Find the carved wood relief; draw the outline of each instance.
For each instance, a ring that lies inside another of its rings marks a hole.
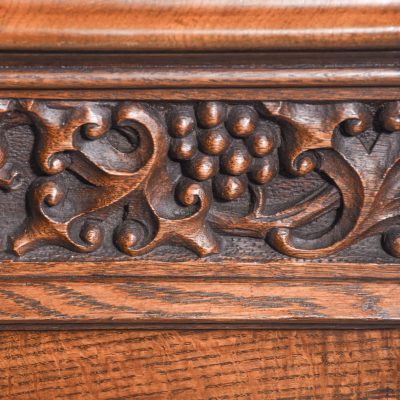
[[[280,102],[234,103],[215,102],[185,103],[90,102],[22,100],[18,101],[2,100],[0,104],[0,185],[3,201],[13,201],[13,193],[26,190],[24,217],[18,226],[1,227],[4,254],[22,256],[36,249],[52,245],[61,246],[78,253],[94,252],[103,246],[111,246],[122,254],[137,256],[145,254],[160,246],[183,246],[201,257],[221,252],[225,235],[260,239],[280,253],[290,257],[313,258],[334,254],[366,238],[381,235],[382,246],[391,256],[400,257],[400,136],[400,102],[331,102],[309,103]],[[9,154],[18,154],[19,149],[8,145],[9,130],[16,125],[29,126],[34,138],[31,158],[14,165]],[[23,185],[24,169],[32,169],[34,177]]]

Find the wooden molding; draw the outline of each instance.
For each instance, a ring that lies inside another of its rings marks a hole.
[[[398,48],[400,31],[400,5],[397,0],[385,1],[315,1],[311,0],[303,1],[292,0],[281,2],[257,0],[232,2],[217,0],[165,0],[161,2],[147,0],[119,1],[99,0],[95,3],[72,0],[57,2],[46,0],[3,0],[0,6],[1,50],[56,50],[66,51],[95,50],[108,51],[228,51],[233,50],[250,51],[270,50],[345,49],[389,49]]]
[[[115,94],[119,90],[140,89],[144,92],[157,89],[172,90],[195,89],[248,89],[255,88],[253,96],[261,88],[353,88],[399,87],[400,83],[399,61],[400,55],[399,51],[386,51],[378,53],[366,52],[349,53],[345,52],[262,53],[176,54],[78,54],[25,54],[5,53],[0,63],[0,90],[58,90],[62,89],[75,90],[111,90]]]
[[[251,399],[399,398],[400,262],[400,0],[89,0],[2,0],[0,10],[0,399],[52,398]]]

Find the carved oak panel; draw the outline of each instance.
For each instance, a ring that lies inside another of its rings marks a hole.
[[[331,257],[354,258],[372,257],[386,259],[400,256],[400,137],[400,102],[330,102],[310,103],[277,101],[240,103],[228,102],[121,102],[2,100],[0,104],[0,207],[2,215],[0,226],[3,259],[33,259],[78,258],[87,253],[86,257],[147,257],[177,259],[207,257],[213,259],[234,257],[238,259],[321,258]]]

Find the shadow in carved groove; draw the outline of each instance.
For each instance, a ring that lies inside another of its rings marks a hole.
[[[14,165],[7,160],[7,156],[8,148],[6,139],[4,136],[4,129],[0,129],[0,189],[7,191],[14,190],[19,187],[20,183],[20,174],[17,170]],[[0,123],[2,122],[2,118],[11,112],[15,103],[11,100],[0,100]]]

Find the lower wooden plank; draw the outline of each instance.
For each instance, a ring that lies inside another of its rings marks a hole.
[[[58,280],[36,281],[32,279],[26,282],[12,281],[0,281],[0,323],[5,324],[25,323],[69,323],[73,322],[96,323],[131,323],[135,324],[158,323],[180,323],[211,322],[215,324],[259,322],[292,323],[367,323],[400,322],[400,309],[397,302],[400,297],[400,283],[396,281],[377,282],[373,281],[302,281],[279,280],[275,281],[239,280],[187,280],[110,279],[102,280],[88,281],[76,280],[69,281]]]
[[[394,400],[400,398],[400,330],[328,331],[297,330],[281,331],[226,331],[102,331],[0,332],[0,399],[26,400],[71,399],[99,400],[134,399],[202,400],[257,399],[279,400],[332,399],[344,400],[355,399],[377,399]]]

